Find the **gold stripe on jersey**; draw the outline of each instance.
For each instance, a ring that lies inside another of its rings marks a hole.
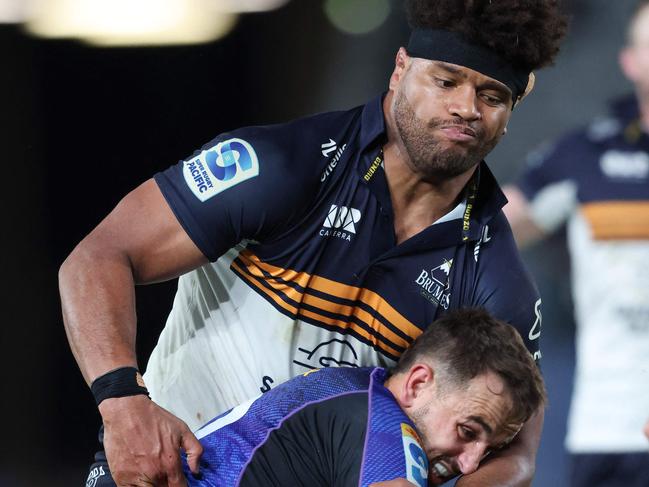
[[[317,321],[336,328],[343,332],[347,330],[353,331],[376,348],[381,350],[395,357],[400,356],[401,352],[382,342],[377,336],[373,335],[355,323],[331,318],[305,309],[299,309],[291,304],[283,300],[280,294],[272,291],[252,277],[234,261],[231,265],[237,271],[240,276],[257,289],[264,295],[268,296],[274,303],[294,316],[313,319]],[[281,285],[283,294],[289,298],[295,300],[297,291],[289,286]],[[265,282],[272,284],[271,281],[265,280]]]
[[[239,255],[239,259],[247,268],[241,269],[235,261],[233,265],[240,275],[284,309],[295,315],[307,317],[344,330],[349,328],[379,348],[395,356],[401,355],[387,340],[401,349],[407,348],[414,339],[421,334],[421,330],[404,317],[379,295],[367,289],[348,285],[319,276],[271,265],[262,261],[248,250],[244,250]],[[404,338],[387,327],[372,314],[359,307],[339,303],[295,289],[285,282],[292,282],[306,290],[311,289],[336,298],[341,298],[351,302],[358,301],[363,302],[409,338]],[[316,309],[344,316],[348,319],[337,319],[306,309],[299,309],[282,299],[282,294],[296,303],[304,303]],[[369,332],[348,318],[354,317],[375,331],[375,335]],[[262,279],[267,285],[261,285],[257,279]]]
[[[583,215],[590,225],[595,240],[616,239],[622,240],[631,239],[637,240],[644,239],[649,239],[649,201],[604,201],[584,204],[581,208]]]

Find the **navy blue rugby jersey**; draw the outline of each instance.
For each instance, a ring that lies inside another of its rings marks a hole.
[[[405,478],[420,487],[427,486],[428,464],[420,438],[413,424],[384,385],[385,370],[380,368],[330,368],[311,371],[292,379],[269,392],[218,417],[196,432],[204,450],[201,459],[199,476],[192,475],[185,461],[183,467],[189,486],[241,487],[265,485],[323,487],[359,487],[396,478]]]
[[[500,209],[506,201],[486,163],[481,164],[463,206],[403,243],[396,245],[391,199],[380,155],[386,136],[381,96],[364,105],[347,111],[319,114],[280,125],[242,128],[219,136],[190,158],[155,176],[162,193],[186,232],[212,263],[181,277],[173,309],[147,368],[146,381],[153,398],[194,426],[258,393],[311,368],[343,365],[348,366],[391,365],[425,327],[441,314],[460,307],[480,306],[517,328],[532,354],[539,359],[540,314],[538,293],[520,259],[507,222]]]

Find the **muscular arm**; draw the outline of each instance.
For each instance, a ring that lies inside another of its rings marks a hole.
[[[170,279],[205,263],[206,259],[180,226],[153,180],[149,180],[126,196],[104,220],[76,247],[63,264],[59,272],[59,281],[65,329],[73,353],[87,383],[110,370],[124,366],[137,366],[135,351],[136,323],[134,285]],[[138,464],[138,455],[150,458],[154,444],[139,448],[136,442],[147,437],[167,445],[159,455],[166,473],[160,474],[160,465],[150,465],[151,460],[143,461],[140,471],[129,475],[169,478],[169,485],[185,485],[180,478],[178,447],[182,445],[196,453],[198,443],[183,423],[141,395],[103,401],[99,408],[106,427],[106,449],[111,469],[115,467],[114,476],[119,486],[120,472],[127,462],[121,455],[131,456],[130,469]],[[149,431],[153,423],[145,424],[145,419],[161,426]],[[136,436],[141,433],[142,438],[136,440]]]
[[[535,469],[535,459],[540,440],[543,422],[544,413],[542,409],[529,419],[515,439],[506,449],[499,452],[480,464],[479,468],[473,474],[461,477],[456,484],[457,487],[527,487],[531,485]]]

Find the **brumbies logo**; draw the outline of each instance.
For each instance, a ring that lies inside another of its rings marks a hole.
[[[420,287],[420,294],[433,303],[441,305],[444,309],[448,309],[450,301],[450,282],[449,277],[453,259],[447,260],[445,258],[442,264],[429,270],[422,270],[415,281]]]
[[[202,152],[196,157],[184,162],[183,174],[188,186],[200,201],[205,201],[219,193],[259,174],[259,162],[255,151],[249,143],[241,139],[234,138],[219,143],[215,146]]]

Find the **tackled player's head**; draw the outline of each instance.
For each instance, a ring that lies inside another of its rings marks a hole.
[[[540,407],[544,405],[546,398],[543,380],[538,367],[517,331],[510,325],[493,317],[485,310],[474,308],[466,308],[448,314],[433,322],[402,355],[398,363],[391,371],[392,375],[405,372],[418,362],[434,364],[445,385],[461,387],[475,377],[492,371],[502,378],[507,389],[514,399],[512,413],[515,420],[523,423]]]
[[[508,444],[532,414],[545,404],[546,396],[542,376],[516,329],[496,319],[483,310],[467,309],[448,314],[431,324],[402,356],[386,384],[420,432],[426,453],[431,463],[431,484],[438,485],[456,475],[470,473],[477,469],[481,460],[492,451]]]

